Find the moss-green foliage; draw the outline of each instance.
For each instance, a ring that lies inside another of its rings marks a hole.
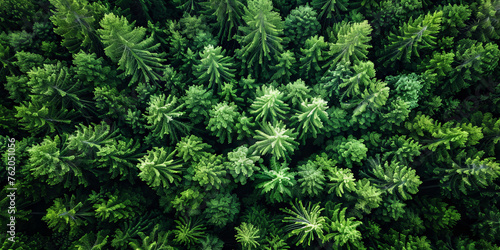
[[[405,249],[499,249],[500,186],[500,97],[499,0],[351,0],[50,0],[46,1],[0,0],[0,85],[5,98],[0,98],[0,153],[5,171],[0,171],[3,182],[0,217],[8,224],[15,216],[16,238],[1,234],[1,249]],[[15,211],[12,206],[11,194],[15,192]]]

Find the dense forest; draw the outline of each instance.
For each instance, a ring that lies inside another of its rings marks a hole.
[[[63,0],[1,0],[0,5],[0,152],[2,159],[0,208],[2,221],[1,249],[407,249],[500,249],[500,140],[500,0]]]

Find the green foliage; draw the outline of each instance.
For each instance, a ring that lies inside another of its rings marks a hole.
[[[287,159],[293,152],[299,144],[295,139],[298,133],[294,133],[292,129],[287,129],[285,125],[280,122],[274,125],[267,123],[262,124],[262,131],[257,129],[254,139],[257,140],[255,144],[250,147],[250,150],[254,150],[254,154],[258,153],[261,155],[270,154],[278,159],[283,158]]]
[[[100,124],[87,127],[81,124],[73,134],[69,136],[67,145],[69,149],[77,152],[81,152],[87,155],[93,155],[92,153],[102,149],[102,147],[112,142],[113,138],[117,131],[110,131],[110,126],[103,122]]]
[[[242,20],[244,5],[241,1],[237,0],[210,0],[208,4],[213,13],[212,15],[215,15],[217,19],[217,25],[219,29],[218,35],[221,40],[232,40],[234,35],[237,31],[238,27],[242,25]]]
[[[485,188],[491,185],[500,177],[500,164],[496,162],[494,158],[487,158],[481,159],[484,152],[480,152],[472,157],[467,157],[464,151],[463,151],[457,155],[457,161],[451,160],[451,164],[449,166],[437,168],[433,171],[437,174],[442,175],[441,182],[446,189],[455,193],[459,191],[466,195],[472,190],[477,190],[481,188]]]
[[[131,243],[136,241],[136,237],[140,235],[140,233],[144,232],[149,230],[154,222],[151,217],[156,215],[152,213],[148,213],[140,217],[137,217],[122,224],[115,232],[111,245],[116,248],[123,248]]]
[[[270,66],[272,67],[270,68],[276,71],[271,78],[271,82],[272,81],[286,82],[290,80],[290,77],[296,73],[295,66],[296,60],[294,52],[287,50],[279,55],[278,58],[278,62],[279,63],[274,66]]]
[[[307,5],[305,6],[302,5],[292,10],[290,14],[285,18],[284,23],[284,35],[297,47],[302,47],[307,39],[312,36],[316,35],[319,31],[321,27],[317,19],[317,14],[315,10],[311,7]]]
[[[178,212],[192,216],[200,214],[200,205],[202,204],[204,196],[202,192],[201,194],[198,189],[187,189],[176,196],[174,200],[171,202],[173,206]]]
[[[329,53],[333,58],[331,62],[334,65],[341,60],[350,62],[354,64],[367,58],[368,51],[372,46],[368,44],[371,40],[370,36],[372,29],[368,21],[363,21],[365,22],[349,24],[347,23],[342,23],[342,25],[339,29],[337,36],[337,42],[331,45]]]
[[[328,211],[331,215],[327,220],[327,226],[329,233],[324,236],[323,242],[334,240],[334,247],[338,248],[350,243],[356,247],[360,247],[361,232],[355,229],[363,223],[360,221],[355,221],[355,217],[350,217],[346,218],[346,212],[347,208],[341,209],[340,204],[336,204],[334,208],[330,208],[332,211]]]
[[[105,192],[101,187],[101,192],[97,194],[94,190],[88,200],[95,204],[92,206],[95,210],[95,216],[99,219],[103,221],[110,220],[108,221],[115,222],[131,218],[138,216],[144,210],[140,208],[145,202],[145,198],[139,195],[135,194],[131,191],[126,189],[123,191],[119,191],[119,189],[115,189],[113,193],[109,192]]]
[[[353,74],[349,75],[347,79],[342,79],[343,81],[337,86],[342,94],[340,98],[341,103],[345,97],[352,97],[358,95],[362,93],[362,87],[367,86],[371,86],[374,82],[373,78],[375,77],[375,73],[374,64],[370,61],[365,62],[361,62],[353,66]]]
[[[411,194],[415,194],[418,192],[418,188],[422,182],[414,169],[407,166],[404,166],[400,163],[396,161],[381,163],[379,157],[375,159],[372,158],[368,160],[370,165],[369,173],[374,176],[370,180],[374,183],[381,189],[386,191],[390,194],[396,194],[395,189],[400,197],[405,200],[411,199]]]
[[[74,184],[81,184],[86,185],[87,183],[83,176],[82,169],[76,160],[78,156],[72,153],[58,135],[53,140],[46,138],[42,142],[29,148],[28,151],[30,153],[29,162],[29,167],[31,174],[37,178],[42,178],[50,185],[55,185],[64,182],[65,187]],[[73,176],[77,178],[77,183],[71,183]]]
[[[223,164],[222,156],[210,155],[209,157],[205,157],[199,161],[196,165],[193,166],[194,174],[192,180],[197,182],[200,186],[206,188],[204,189],[208,191],[214,189],[220,190],[231,181],[226,177],[227,171]]]
[[[212,235],[207,235],[204,239],[200,241],[202,249],[218,250],[222,250],[224,245],[224,242],[217,237]]]
[[[328,186],[331,187],[328,192],[329,193],[335,192],[336,196],[342,197],[345,191],[351,192],[356,191],[356,184],[355,180],[354,175],[350,169],[335,167],[328,169],[327,175],[326,175],[329,181]]]
[[[465,39],[460,41],[460,43],[457,47],[456,56],[455,60],[458,64],[455,69],[449,83],[446,84],[443,89],[457,92],[472,85],[476,81],[480,80],[482,75],[495,69],[498,64],[500,55],[500,51],[497,44],[491,43],[484,44],[480,42],[478,42],[471,40]]]
[[[275,202],[281,202],[288,198],[292,196],[291,188],[297,183],[294,177],[297,174],[293,172],[289,172],[290,168],[289,169],[285,163],[272,162],[270,169],[264,166],[262,168],[261,172],[255,176],[259,183],[255,187],[261,189],[261,194],[268,194],[269,200],[274,203]]]
[[[47,214],[41,219],[47,222],[48,227],[58,232],[61,232],[65,230],[69,229],[70,235],[77,235],[82,228],[79,228],[88,224],[88,221],[93,214],[88,206],[80,201],[73,195],[69,196],[65,194],[64,198],[59,198],[55,199],[53,205],[47,209]]]
[[[133,24],[130,24],[125,17],[119,17],[113,14],[106,14],[100,22],[102,28],[97,31],[101,38],[102,42],[105,47],[104,50],[107,56],[114,62],[118,63],[120,69],[124,71],[124,76],[132,76],[130,84],[140,81],[153,82],[160,80],[161,76],[158,72],[164,69],[163,62],[164,53],[159,54],[154,52],[161,44],[154,44],[154,38],[152,35],[146,38],[146,28],[142,27],[133,27]]]
[[[220,193],[212,199],[208,200],[206,204],[206,208],[203,213],[204,214],[208,224],[210,224],[220,228],[224,227],[228,223],[234,222],[235,217],[239,212],[239,203],[236,195],[231,195],[227,193]]]
[[[224,83],[229,83],[234,77],[235,68],[233,70],[234,64],[231,57],[224,56],[224,51],[222,51],[222,47],[217,47],[215,48],[211,45],[207,45],[204,49],[200,54],[201,59],[199,64],[195,66],[195,70],[194,73],[197,78],[196,82],[203,84],[208,82],[208,89],[212,89],[217,93],[221,88]]]
[[[355,208],[362,212],[367,214],[371,213],[371,210],[379,207],[382,201],[382,191],[371,184],[369,180],[365,179],[362,179],[356,182],[356,201]]]
[[[89,4],[87,0],[82,1],[68,0],[50,0],[50,3],[55,6],[54,15],[50,18],[55,27],[54,32],[63,37],[62,45],[66,47],[72,53],[76,53],[81,49],[93,52],[101,52],[102,47],[96,33],[96,22],[103,10],[105,7],[97,3]]]
[[[283,102],[284,95],[281,91],[271,87],[264,86],[257,89],[257,96],[253,102],[250,107],[250,113],[258,115],[254,118],[258,121],[266,122],[267,121],[273,122],[285,119],[285,115],[286,115],[289,108],[287,104]]]
[[[496,40],[500,39],[500,21],[499,23],[500,13],[499,9],[500,5],[500,1],[496,0],[480,0],[479,3],[478,10],[475,14],[477,21],[475,21],[467,34],[471,37],[478,38],[478,40],[483,41]]]
[[[204,232],[206,229],[203,224],[198,221],[192,223],[191,219],[187,219],[183,217],[179,220],[174,220],[177,224],[176,229],[172,230],[175,235],[174,242],[182,244],[186,246],[191,246],[199,243],[205,234]]]
[[[271,0],[249,0],[243,18],[245,25],[238,27],[242,35],[235,36],[242,48],[235,51],[237,56],[241,58],[243,63],[243,67],[250,71],[256,77],[262,77],[266,78],[270,77],[268,71],[269,67],[277,60],[277,56],[283,52],[282,38],[280,37],[283,33],[283,21],[278,13],[274,12]]]
[[[221,92],[219,92],[220,99],[223,101],[230,103],[237,103],[235,104],[243,103],[244,101],[244,99],[238,96],[236,92],[238,91],[235,88],[234,81],[229,82],[231,83],[225,83],[224,86],[222,86]]]
[[[313,7],[319,10],[319,15],[320,19],[324,20],[325,19],[329,19],[336,16],[339,16],[339,12],[344,11],[346,11],[349,3],[345,0],[313,0],[312,3]]]
[[[329,56],[326,50],[328,46],[328,43],[324,41],[324,37],[316,35],[308,38],[305,42],[303,48],[300,49],[301,55],[300,60],[301,66],[299,67],[301,75],[310,79],[315,80],[318,74],[321,74],[321,70],[323,66],[324,62]]]
[[[499,211],[498,208],[492,208],[478,214],[478,222],[474,225],[475,233],[488,240],[494,241],[498,241],[499,237],[498,234],[500,229],[498,225],[500,221]]]
[[[413,54],[419,58],[419,51],[426,48],[432,48],[436,45],[435,38],[440,29],[443,12],[441,11],[437,11],[426,15],[421,15],[414,20],[411,18],[399,28],[398,34],[391,33],[389,37],[390,44],[385,50],[381,59],[384,65],[386,65],[396,60],[400,60],[404,62],[409,62]]]
[[[100,231],[96,234],[92,232],[87,233],[80,238],[76,243],[75,246],[74,244],[75,249],[82,250],[93,249],[100,250],[104,248],[104,249],[108,242],[109,235],[105,235],[104,231]]]
[[[195,86],[190,86],[188,90],[186,90],[186,94],[182,97],[182,101],[184,102],[186,110],[187,115],[193,124],[198,124],[209,118],[209,111],[212,106],[215,105],[216,101],[213,95],[212,91],[209,91],[200,85],[193,85]]]
[[[364,139],[356,139],[351,135],[347,138],[341,137],[332,142],[330,141],[328,147],[327,145],[326,150],[334,152],[331,153],[335,156],[334,159],[338,159],[339,162],[345,163],[347,167],[351,168],[355,162],[359,163],[367,157],[367,153],[368,149],[364,143]]]
[[[462,30],[467,26],[467,22],[472,14],[472,10],[466,5],[449,4],[443,7],[442,31],[453,36],[457,36],[460,32]]]
[[[285,101],[292,104],[291,106],[293,107],[297,107],[307,99],[311,98],[310,92],[311,90],[305,83],[303,80],[299,79],[297,80],[289,83],[283,87],[283,91],[286,95],[284,98]]]
[[[139,244],[135,242],[130,242],[130,246],[135,249],[146,250],[174,250],[175,248],[169,245],[169,240],[168,238],[171,232],[163,232],[165,231],[158,232],[159,226],[157,226],[159,225],[155,226],[150,235],[147,236],[147,235],[142,232],[138,233],[142,240],[141,244]]]
[[[395,91],[395,95],[396,95],[404,101],[409,103],[409,108],[412,109],[418,107],[418,103],[419,97],[422,95],[421,90],[423,81],[415,74],[413,73],[409,75],[400,75],[396,77],[391,76],[386,78],[386,80],[391,88]]]
[[[237,110],[237,106],[233,103],[221,102],[214,106],[210,111],[210,119],[206,128],[212,131],[212,134],[218,137],[220,143],[224,143],[227,139],[228,143],[231,143],[236,130],[235,126],[239,119],[241,115]]]
[[[176,142],[179,140],[180,135],[184,135],[188,134],[190,130],[190,126],[181,120],[184,116],[186,112],[180,111],[184,108],[184,104],[178,104],[178,100],[175,96],[169,95],[165,100],[165,95],[161,94],[162,95],[153,95],[148,103],[147,114],[145,115],[148,124],[147,128],[152,130],[153,135],[162,139],[165,135],[169,135],[171,141]]]
[[[208,157],[208,151],[211,151],[211,146],[203,142],[201,138],[194,135],[191,135],[180,138],[182,139],[177,143],[175,151],[177,151],[177,157],[182,157],[183,161],[186,162],[194,161],[196,162],[200,160],[204,157]]]
[[[180,182],[181,178],[180,174],[183,167],[179,160],[174,160],[175,151],[171,151],[168,149],[155,147],[151,150],[149,150],[147,154],[139,160],[137,167],[140,172],[138,176],[150,186],[150,187],[155,188],[160,187],[167,188],[171,186],[171,184],[176,185]]]
[[[324,126],[323,124],[327,122],[329,117],[326,111],[328,109],[327,102],[320,98],[314,97],[310,100],[303,101],[300,105],[300,111],[292,117],[293,122],[292,125],[299,123],[298,130],[300,135],[299,138],[304,140],[311,135],[313,138],[317,138],[317,135],[324,131]]]
[[[417,204],[424,219],[424,222],[427,228],[431,228],[436,232],[454,227],[461,218],[461,214],[458,212],[454,206],[451,206],[437,198],[430,199],[417,200]]]
[[[240,243],[241,244],[243,249],[249,249],[256,248],[261,245],[260,244],[256,239],[260,238],[259,233],[259,229],[250,223],[242,222],[240,226],[239,227],[235,227],[237,234],[235,235],[236,241]]]
[[[281,210],[289,215],[283,219],[283,222],[289,223],[288,227],[290,231],[288,235],[298,235],[298,240],[296,245],[302,244],[304,246],[310,246],[311,241],[317,238],[323,239],[324,235],[323,229],[327,230],[326,225],[327,219],[325,216],[321,216],[321,212],[325,209],[321,208],[319,203],[315,204],[308,203],[306,208],[304,207],[302,201],[296,201],[295,204],[291,203],[293,209],[286,208]]]
[[[246,146],[241,146],[228,153],[227,157],[229,161],[226,162],[226,166],[230,173],[233,177],[236,183],[240,182],[243,186],[246,184],[248,179],[253,180],[254,171],[257,171],[261,169],[254,164],[261,159],[259,156],[249,156],[248,149]]]
[[[298,183],[300,183],[301,193],[306,194],[311,197],[320,195],[323,188],[325,179],[325,175],[323,172],[322,166],[317,166],[313,161],[308,161],[307,163],[299,166],[297,174],[298,176]]]

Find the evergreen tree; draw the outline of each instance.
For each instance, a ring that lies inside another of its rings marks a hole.
[[[278,57],[283,51],[282,38],[280,37],[283,33],[283,22],[279,14],[274,12],[271,0],[249,0],[243,19],[246,25],[238,27],[242,35],[235,36],[242,48],[236,51],[238,57],[241,58],[244,67],[256,77],[261,78],[269,78],[268,68],[277,61]]]
[[[63,37],[62,45],[66,47],[71,53],[76,53],[81,49],[92,52],[101,53],[102,45],[96,33],[97,23],[104,11],[104,7],[98,3],[89,4],[86,0],[82,1],[68,0],[50,0],[50,2],[55,8],[53,14],[50,18],[55,27],[54,32]]]
[[[411,19],[400,27],[398,34],[391,34],[389,38],[390,44],[383,53],[381,59],[384,65],[386,65],[393,61],[398,60],[405,62],[409,62],[414,53],[419,58],[419,50],[426,48],[433,48],[436,44],[436,34],[439,32],[443,11],[438,11],[433,13],[429,13],[426,15],[420,15],[416,20]]]
[[[127,19],[123,16],[119,17],[113,14],[106,14],[100,22],[102,28],[97,31],[105,47],[104,49],[105,53],[113,62],[118,63],[119,69],[123,70],[125,76],[131,76],[131,84],[140,81],[151,82],[155,82],[161,79],[160,72],[164,69],[163,62],[164,53],[159,54],[154,51],[161,45],[157,43],[155,45],[153,35],[146,38],[146,28],[142,27],[132,27],[135,25],[129,23]]]
[[[230,83],[234,76],[235,69],[232,68],[233,64],[231,58],[224,56],[224,52],[220,46],[215,48],[211,45],[208,45],[200,54],[201,59],[199,64],[195,66],[195,75],[198,83],[208,83],[208,89],[213,89],[216,94],[221,88],[223,83]]]

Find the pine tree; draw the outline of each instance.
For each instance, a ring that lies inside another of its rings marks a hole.
[[[301,65],[299,68],[302,76],[312,80],[317,80],[317,76],[322,74],[322,68],[324,63],[329,57],[327,50],[328,43],[324,41],[324,37],[316,35],[308,38],[305,42],[303,48],[300,49],[301,53],[300,61]]]
[[[207,129],[211,130],[213,134],[217,136],[220,143],[224,143],[227,139],[228,143],[232,142],[236,129],[235,125],[236,125],[241,115],[237,110],[237,106],[233,103],[229,104],[225,102],[221,102],[215,106],[210,110],[210,119],[207,126]]]
[[[329,53],[332,58],[328,65],[336,65],[338,61],[342,60],[348,62],[355,64],[366,59],[367,58],[368,50],[373,46],[369,45],[371,39],[370,35],[372,31],[371,25],[365,20],[364,22],[351,24],[347,23],[343,23],[339,30],[337,35],[337,39],[336,43],[331,45]]]
[[[299,123],[298,129],[299,135],[300,133],[299,139],[302,139],[304,143],[306,138],[311,136],[315,139],[319,133],[321,133],[324,128],[324,123],[326,123],[329,117],[326,111],[328,109],[327,102],[320,98],[314,97],[313,96],[312,100],[307,100],[301,103],[300,107],[300,111],[292,117],[293,122],[292,126]]]
[[[227,176],[227,171],[223,163],[223,157],[219,155],[211,155],[204,158],[197,163],[192,167],[194,174],[191,179],[196,182],[207,191],[214,190],[212,189],[221,190],[227,184],[231,182]],[[190,171],[190,169],[187,170]]]
[[[158,137],[161,139],[166,135],[170,136],[171,141],[176,142],[180,139],[180,136],[187,134],[191,128],[181,120],[185,113],[181,111],[184,107],[184,104],[178,105],[178,99],[170,94],[166,100],[164,94],[151,96],[149,103],[148,101],[149,106],[145,115],[148,124],[147,128],[152,130],[153,135]]]
[[[249,0],[243,19],[246,25],[238,27],[242,34],[235,37],[242,47],[236,51],[237,56],[243,60],[243,67],[250,71],[256,78],[270,78],[268,71],[269,67],[277,61],[278,57],[283,51],[282,38],[280,37],[283,33],[283,22],[277,12],[274,12],[271,0]]]
[[[271,163],[271,168],[263,167],[261,172],[256,175],[256,179],[259,181],[255,188],[261,189],[261,194],[267,194],[268,199],[273,203],[277,202],[281,202],[293,196],[292,195],[291,190],[296,183],[294,176],[297,174],[293,172],[289,172],[290,168],[287,167],[287,164],[283,163],[279,163],[273,160]]]
[[[208,5],[213,12],[212,16],[215,15],[217,20],[217,25],[219,29],[218,36],[223,41],[228,41],[233,39],[233,37],[237,32],[239,28],[242,24],[242,17],[244,13],[244,4],[239,0],[210,0]]]
[[[214,93],[218,93],[221,89],[223,83],[230,83],[234,78],[234,73],[236,70],[232,68],[234,65],[231,58],[224,55],[224,51],[222,51],[222,47],[217,47],[215,48],[211,45],[207,45],[204,49],[200,54],[201,59],[199,64],[195,66],[195,71],[194,73],[197,78],[196,82],[203,84],[208,83],[208,89],[212,89]]]
[[[313,0],[312,3],[313,7],[317,9],[319,12],[319,17],[321,20],[330,19],[336,16],[340,15],[339,11],[347,11],[348,4],[349,4],[347,0]]]
[[[182,244],[186,246],[191,246],[199,243],[201,239],[205,236],[205,231],[206,229],[202,223],[198,220],[193,223],[190,218],[188,219],[181,217],[181,220],[175,220],[176,224],[177,222],[176,229],[172,231],[175,235],[174,242]]]
[[[347,208],[341,208],[341,204],[337,204],[333,207],[326,209],[330,216],[327,217],[327,226],[329,233],[324,236],[323,242],[334,241],[334,245],[337,249],[345,245],[350,245],[354,247],[360,247],[361,243],[361,232],[357,230],[358,226],[362,225],[362,221],[356,221],[354,217],[350,217],[346,218],[346,212]],[[327,203],[327,208],[331,204]]]
[[[98,3],[89,4],[86,0],[81,1],[71,0],[50,0],[50,3],[55,6],[54,15],[50,17],[51,21],[55,25],[54,32],[63,37],[62,45],[68,48],[71,53],[76,53],[81,49],[92,52],[101,53],[102,45],[96,33],[97,24],[96,23],[96,18],[99,18],[104,11],[104,7]]]
[[[368,176],[373,175],[370,179],[373,183],[377,184],[379,188],[386,191],[390,194],[396,194],[395,189],[400,197],[405,200],[411,199],[411,195],[418,193],[418,188],[422,182],[414,169],[407,166],[403,166],[401,163],[393,161],[392,163],[385,162],[385,164],[380,163],[379,157],[375,158],[377,159],[372,158],[368,160],[370,165],[370,168],[367,173],[363,173]]]
[[[254,154],[264,155],[269,153],[270,154],[278,159],[283,158],[288,159],[290,154],[296,149],[299,144],[295,139],[298,133],[294,133],[292,129],[287,129],[285,125],[280,122],[273,125],[266,123],[262,124],[262,130],[257,130],[254,139],[258,141],[250,147],[250,150],[254,150]]]
[[[140,172],[139,177],[144,181],[152,188],[157,188],[159,187],[168,188],[172,185],[177,186],[181,179],[181,175],[183,167],[179,160],[174,159],[175,152],[168,149],[155,147],[146,154],[143,158],[139,159],[137,166]]]
[[[131,84],[140,81],[151,82],[155,82],[161,79],[160,72],[164,70],[163,60],[164,53],[159,54],[154,52],[160,45],[159,43],[155,44],[153,35],[146,38],[146,28],[142,27],[133,27],[133,24],[130,24],[124,16],[119,17],[112,14],[106,14],[100,22],[102,28],[97,31],[105,47],[105,54],[114,62],[118,63],[119,69],[123,70],[125,76],[131,76]]]
[[[298,176],[298,183],[300,183],[301,193],[306,194],[311,197],[318,196],[322,192],[324,184],[325,178],[323,171],[323,166],[320,166],[315,163],[309,160],[307,163],[299,166],[297,174]]]
[[[236,241],[240,243],[241,244],[243,249],[247,249],[249,250],[253,248],[257,248],[260,244],[256,239],[260,238],[259,233],[259,229],[250,223],[242,222],[240,226],[239,227],[235,227],[237,234],[235,235]]]
[[[248,148],[245,146],[241,146],[230,152],[229,152],[227,157],[229,161],[226,164],[227,168],[237,184],[239,181],[242,185],[246,184],[248,179],[253,180],[254,178],[253,176],[255,171],[258,171],[260,168],[254,164],[261,159],[259,156],[248,156]]]
[[[327,220],[326,216],[321,216],[321,212],[325,209],[318,204],[320,203],[314,204],[308,203],[305,208],[301,200],[297,202],[291,204],[293,209],[286,208],[281,210],[289,215],[283,219],[283,222],[290,223],[288,226],[289,230],[291,230],[288,235],[297,235],[298,239],[296,245],[310,246],[311,241],[316,238],[323,239],[324,235],[323,229],[327,230],[325,225]]]
[[[235,194],[231,195],[228,193],[220,193],[212,199],[206,202],[206,206],[207,206],[203,213],[208,223],[217,227],[221,228],[234,221],[236,216],[239,212],[240,202],[239,204],[238,199]]]
[[[425,16],[421,15],[414,21],[411,17],[410,20],[400,27],[398,34],[391,34],[389,38],[390,44],[384,52],[380,60],[385,65],[386,65],[396,60],[400,60],[404,62],[409,62],[413,54],[419,57],[419,50],[426,48],[433,48],[436,44],[436,34],[439,32],[443,11],[438,11],[433,13],[429,13]]]
[[[250,113],[256,115],[255,120],[265,122],[267,121],[274,122],[285,119],[286,112],[290,109],[287,104],[283,102],[284,95],[281,91],[276,89],[273,87],[262,86],[262,89],[258,88],[257,91],[257,96],[253,102],[250,107]]]

